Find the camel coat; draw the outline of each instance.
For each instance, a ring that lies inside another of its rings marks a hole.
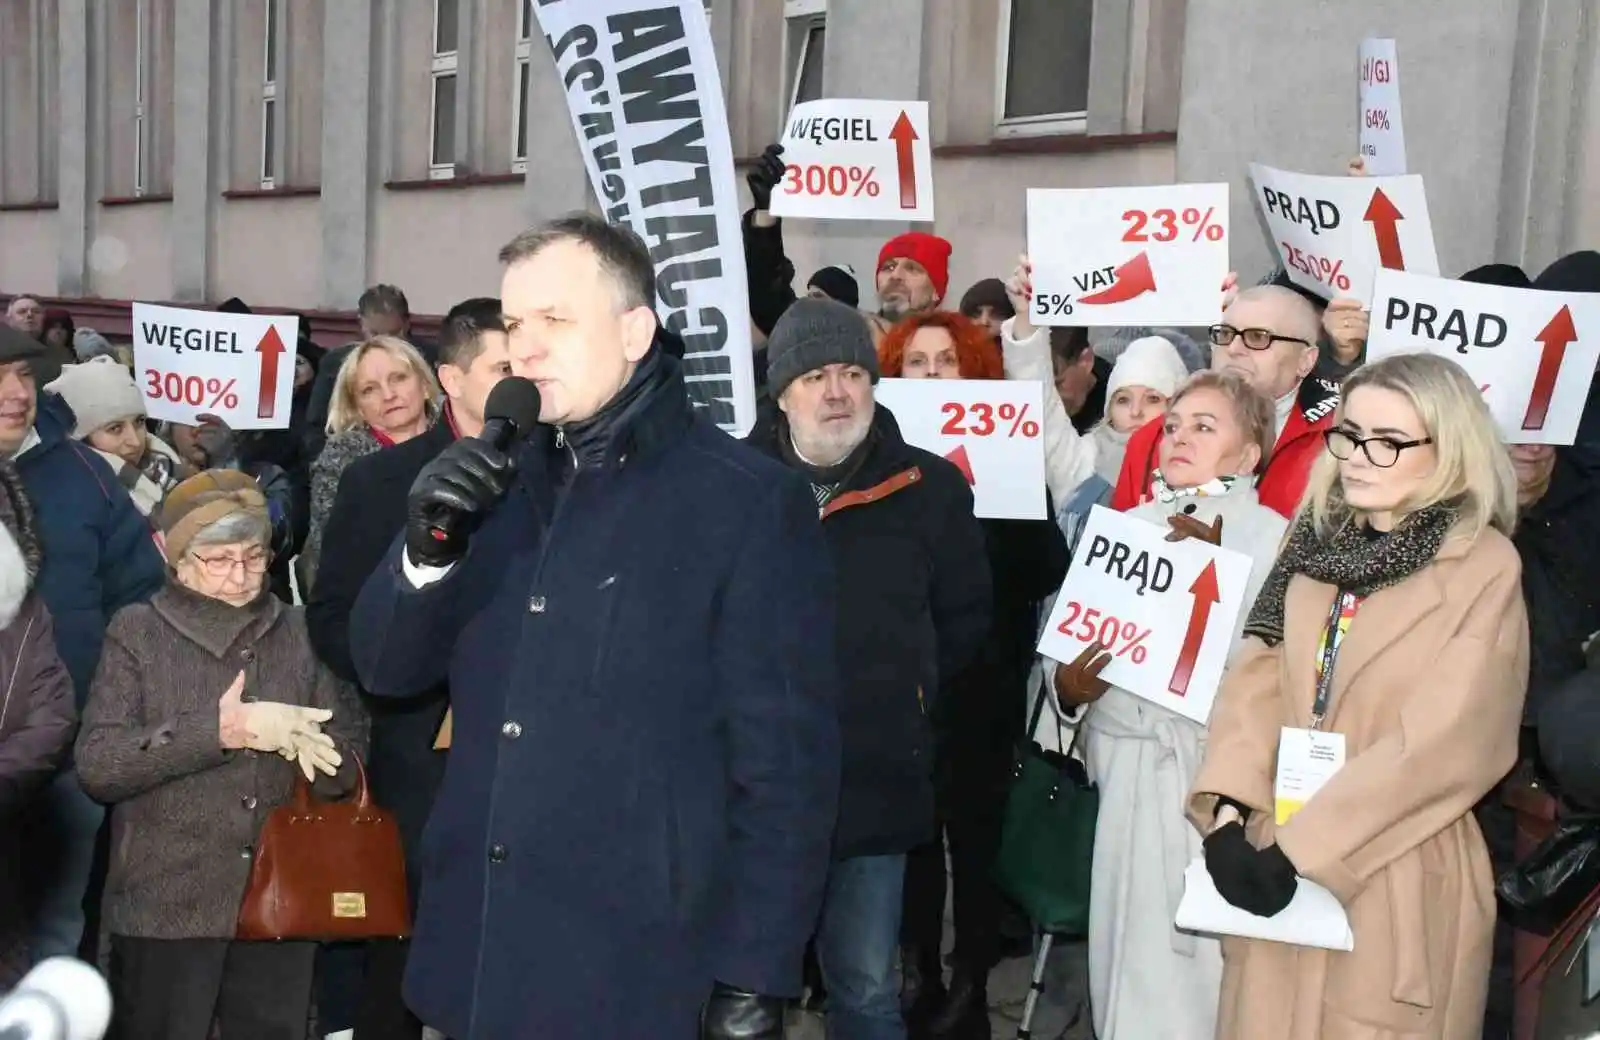
[[[1213,825],[1217,794],[1251,806],[1249,833],[1259,847],[1277,841],[1301,875],[1329,888],[1347,908],[1354,936],[1353,952],[1332,952],[1236,938],[1227,938],[1217,1040],[1397,1040],[1401,1037],[1477,1040],[1481,1032],[1495,914],[1490,858],[1471,809],[1513,766],[1528,674],[1528,635],[1517,552],[1507,538],[1490,529],[1474,541],[1451,537],[1428,567],[1362,601],[1337,657],[1327,729],[1346,735],[1346,765],[1281,829],[1273,828],[1273,787],[1280,726],[1308,727],[1313,698],[1316,646],[1336,593],[1333,587],[1297,574],[1287,590],[1284,641],[1274,649],[1253,638],[1235,659],[1212,712],[1208,748],[1189,802],[1190,818],[1205,833]]]

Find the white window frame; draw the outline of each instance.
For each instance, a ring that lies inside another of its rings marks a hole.
[[[995,135],[1002,138],[1083,134],[1087,132],[1087,110],[1076,113],[1055,113],[1036,116],[1007,118],[1006,113],[1006,96],[1010,57],[1010,41],[1012,28],[1013,0],[1000,0],[995,89]]]
[[[528,167],[526,147],[522,155],[518,155],[517,148],[520,139],[525,146],[532,143],[523,137],[527,129],[523,126],[521,117],[525,90],[531,90],[531,62],[533,23],[536,19],[529,4],[521,0],[516,0],[518,7],[518,21],[513,74],[512,122],[510,148],[512,159],[511,169],[513,173],[525,174]]]
[[[133,193],[135,197],[143,197],[148,189],[148,175],[146,131],[147,69],[150,12],[148,0],[135,0],[135,20],[134,59],[135,77],[134,100],[134,178]]]
[[[277,0],[266,0],[264,7],[264,26],[262,59],[263,77],[261,97],[261,145],[259,175],[259,187],[265,191],[276,188],[276,173],[279,169],[275,123],[283,117],[278,105],[278,70],[275,66],[281,58],[281,26],[277,17]],[[270,111],[273,119],[267,118]]]
[[[437,163],[432,160],[437,152],[436,130],[437,126],[438,80],[448,77],[455,80],[458,68],[458,50],[443,52],[437,51],[440,1],[434,0],[430,48],[432,53],[431,70],[428,144],[429,180],[453,179],[455,175],[455,162]],[[457,133],[457,141],[451,141],[451,153],[453,157],[460,137]],[[456,80],[458,90],[461,82]]]
[[[786,28],[786,59],[783,65],[784,72],[791,80],[783,94],[786,105],[779,118],[781,127],[797,102],[805,65],[809,55],[810,36],[813,29],[820,27],[826,31],[827,0],[785,0],[784,12]]]

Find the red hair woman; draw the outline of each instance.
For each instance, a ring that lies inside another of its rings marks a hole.
[[[914,1036],[923,1028],[935,1036],[960,1036],[988,1030],[986,979],[1000,955],[1001,898],[989,877],[996,856],[1013,747],[1021,735],[1039,603],[1059,588],[1069,559],[1064,537],[1053,521],[982,519],[994,589],[993,626],[976,664],[944,680],[932,713],[937,737],[938,815],[950,841],[955,922],[952,981],[947,992],[941,982],[941,942],[946,883],[944,845],[938,839],[908,855],[901,931],[908,1027]],[[954,311],[911,314],[888,331],[879,345],[880,370],[886,378],[1003,379],[1003,360],[996,343],[983,327]]]

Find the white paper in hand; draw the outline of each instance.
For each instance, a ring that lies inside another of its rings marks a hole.
[[[1233,906],[1218,893],[1202,859],[1196,859],[1186,869],[1184,875],[1185,888],[1175,919],[1176,928],[1199,933],[1243,937],[1332,950],[1349,951],[1353,949],[1353,934],[1344,908],[1330,891],[1302,877],[1290,905],[1274,917],[1262,917]]]

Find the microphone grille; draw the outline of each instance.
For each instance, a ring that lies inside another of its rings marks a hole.
[[[509,422],[522,432],[530,431],[537,422],[541,408],[541,396],[536,384],[526,378],[509,376],[498,383],[491,391],[485,404],[484,420],[501,419]]]

